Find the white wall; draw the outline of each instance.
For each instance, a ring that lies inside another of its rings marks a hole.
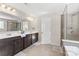
[[[41,38],[41,43],[46,44],[50,44],[48,43],[55,45],[60,46],[60,41],[61,43],[60,34],[61,36],[60,32],[61,34],[60,30],[61,26],[60,28],[61,23],[61,19],[60,15],[44,15],[40,17],[39,18],[41,27],[40,25],[41,30],[40,28],[40,30],[41,34],[40,32]]]
[[[52,16],[51,27],[51,43],[54,45],[60,46],[61,42],[60,35],[61,37],[61,16],[59,15],[54,15]]]

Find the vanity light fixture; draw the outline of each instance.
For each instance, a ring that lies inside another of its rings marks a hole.
[[[11,7],[9,7],[5,8],[9,11],[11,10]]]
[[[17,11],[15,9],[11,9],[12,13],[13,12]]]
[[[35,19],[32,17],[27,17],[26,16],[27,20],[32,21]]]
[[[1,4],[1,7],[4,8],[7,6],[5,4]]]
[[[14,13],[16,10],[10,6],[9,6],[5,4],[0,4],[0,7],[6,11],[6,9],[9,13],[10,12]]]

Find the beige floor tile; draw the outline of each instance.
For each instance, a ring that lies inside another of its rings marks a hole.
[[[35,44],[27,48],[22,51],[20,51],[22,52],[15,55],[18,56],[16,55],[24,56],[20,54],[23,53],[24,55],[25,57],[25,55],[28,56],[63,56],[64,54],[64,52],[62,48],[57,46],[55,46],[48,44],[37,44],[39,45]]]

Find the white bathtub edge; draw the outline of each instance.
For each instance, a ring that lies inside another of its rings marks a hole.
[[[64,40],[64,39],[61,41],[66,42],[77,43],[79,43],[78,41],[70,40]]]

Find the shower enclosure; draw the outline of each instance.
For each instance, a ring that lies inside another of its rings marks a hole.
[[[69,56],[79,56],[79,3],[72,3],[68,4],[65,6],[63,14],[61,16],[61,38],[63,41],[66,52],[66,55]]]
[[[67,4],[65,7],[63,14],[61,16],[61,39],[67,40],[78,41],[79,41],[79,3],[69,3],[71,4]]]

